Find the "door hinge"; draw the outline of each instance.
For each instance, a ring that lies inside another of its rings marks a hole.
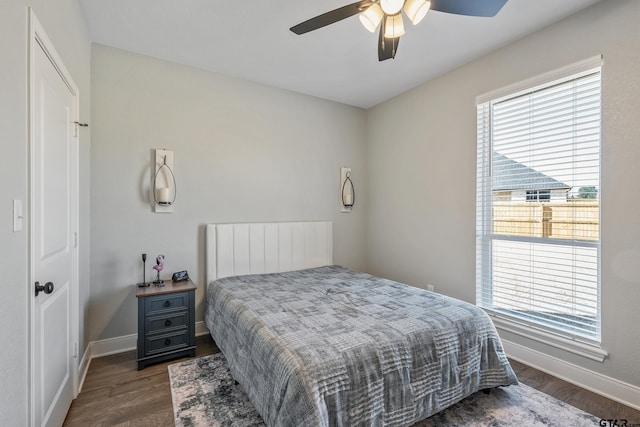
[[[74,342],[73,349],[73,357],[76,358],[78,357],[78,342]]]
[[[77,121],[74,121],[74,137],[78,137],[78,128],[81,127],[86,127],[90,126],[86,123],[82,123]]]
[[[73,234],[73,247],[76,248],[78,247],[78,234],[79,233],[75,232]]]

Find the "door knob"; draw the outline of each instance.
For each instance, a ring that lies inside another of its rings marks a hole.
[[[40,292],[44,292],[46,294],[50,294],[52,293],[54,289],[54,285],[52,282],[48,282],[44,285],[40,285],[40,282],[36,282],[35,285],[35,294],[36,298],[38,296]]]

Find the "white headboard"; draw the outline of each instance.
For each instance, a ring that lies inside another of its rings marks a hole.
[[[333,264],[332,222],[324,221],[320,222],[245,223],[233,224],[206,224],[206,283],[226,276],[282,272]]]

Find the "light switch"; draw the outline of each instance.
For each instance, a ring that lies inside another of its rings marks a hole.
[[[13,231],[16,232],[22,231],[23,227],[23,215],[22,200],[13,200]]]

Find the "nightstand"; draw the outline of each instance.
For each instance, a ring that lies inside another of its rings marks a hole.
[[[145,288],[138,288],[136,295],[138,299],[138,330],[137,353],[138,370],[144,369],[146,365],[174,358],[189,356],[195,357],[195,295],[196,285],[190,280],[174,283],[169,280],[165,280],[165,286],[159,287],[152,285]]]

